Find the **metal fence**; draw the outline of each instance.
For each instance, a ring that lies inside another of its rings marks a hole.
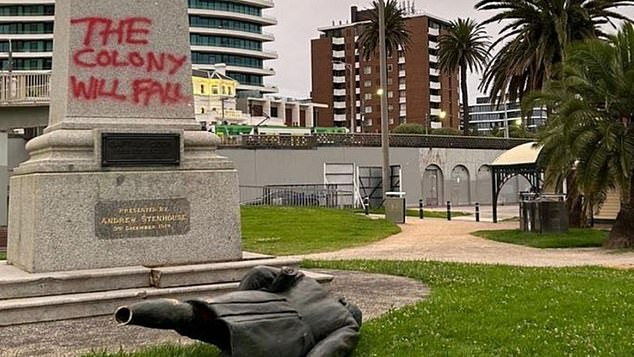
[[[0,103],[27,103],[42,102],[46,103],[50,101],[50,73],[2,73],[0,76]]]
[[[295,184],[291,185],[244,186],[240,186],[240,205],[252,205],[306,207],[347,208],[352,200],[353,192],[339,189],[338,185],[330,184]]]

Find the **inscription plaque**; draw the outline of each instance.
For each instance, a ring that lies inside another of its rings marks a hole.
[[[178,166],[180,163],[180,135],[169,133],[102,133],[102,166],[106,167],[111,166]]]
[[[139,200],[123,201],[103,201],[96,204],[95,211],[95,228],[96,236],[101,239],[117,239],[143,237],[151,237],[181,235],[188,233],[190,229],[190,202],[186,199],[176,199]]]

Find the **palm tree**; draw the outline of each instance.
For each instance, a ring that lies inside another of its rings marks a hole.
[[[489,38],[482,26],[470,18],[464,19],[459,18],[455,21],[450,22],[449,31],[441,36],[439,43],[439,64],[441,69],[449,74],[454,73],[459,70],[460,74],[461,93],[463,105],[463,129],[464,135],[469,135],[469,130],[470,116],[468,102],[467,68],[470,72],[481,71],[489,59],[488,49],[490,46]]]
[[[387,0],[385,3],[385,34],[386,50],[388,55],[400,48],[405,49],[409,46],[411,33],[407,27],[405,21],[405,11],[399,7],[397,0]],[[363,49],[364,58],[367,60],[378,52],[379,44],[379,11],[380,1],[374,0],[372,3],[372,7],[369,13],[370,22],[361,34],[359,38],[359,42]]]
[[[508,22],[500,31],[500,37],[491,47],[504,43],[487,67],[480,88],[481,90],[490,91],[492,98],[508,99],[515,100],[534,90],[541,90],[545,82],[552,77],[557,64],[562,62],[565,48],[571,43],[591,38],[606,37],[600,27],[605,24],[613,24],[612,20],[623,20],[630,21],[627,17],[615,11],[617,7],[634,5],[634,1],[626,0],[481,0],[474,6],[479,10],[493,10],[498,12],[482,24],[504,21]]]
[[[596,39],[573,45],[566,53],[561,78],[549,82],[544,91],[526,99],[522,107],[527,108],[534,104],[549,105],[553,110],[552,118],[540,140],[545,147],[540,162],[545,163],[547,171],[565,175],[574,169],[576,177],[576,185],[580,193],[589,198],[590,204],[600,203],[608,190],[616,188],[620,189],[620,210],[608,240],[608,247],[634,247],[634,85],[634,26],[626,23],[618,35],[609,37],[608,41]]]

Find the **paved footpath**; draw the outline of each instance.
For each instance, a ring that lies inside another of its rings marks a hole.
[[[415,217],[407,217],[406,223],[401,226],[402,232],[370,245],[327,253],[314,254],[302,256],[302,258],[324,260],[370,259],[393,260],[425,260],[529,266],[571,266],[592,265],[622,268],[634,268],[634,251],[612,251],[599,248],[551,249],[540,249],[496,242],[473,236],[469,233],[479,230],[502,229],[514,229],[518,227],[518,222],[500,224],[459,221],[448,221],[440,219],[427,219],[421,220]]]

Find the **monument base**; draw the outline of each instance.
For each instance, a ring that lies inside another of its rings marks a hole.
[[[182,300],[197,298],[206,299],[235,290],[239,281],[248,270],[257,265],[298,267],[300,259],[278,258],[245,252],[242,261],[157,268],[134,266],[117,268],[45,273],[28,273],[0,261],[0,326],[106,315],[112,314],[118,306],[135,303],[142,299],[161,298],[174,298]],[[324,284],[333,280],[331,275],[304,273]]]
[[[11,189],[8,240],[8,263],[31,273],[136,266],[152,267],[238,260],[242,258],[240,246],[240,226],[237,175],[235,169],[219,170],[172,170],[161,169],[156,171],[116,171],[18,174],[11,178]]]

